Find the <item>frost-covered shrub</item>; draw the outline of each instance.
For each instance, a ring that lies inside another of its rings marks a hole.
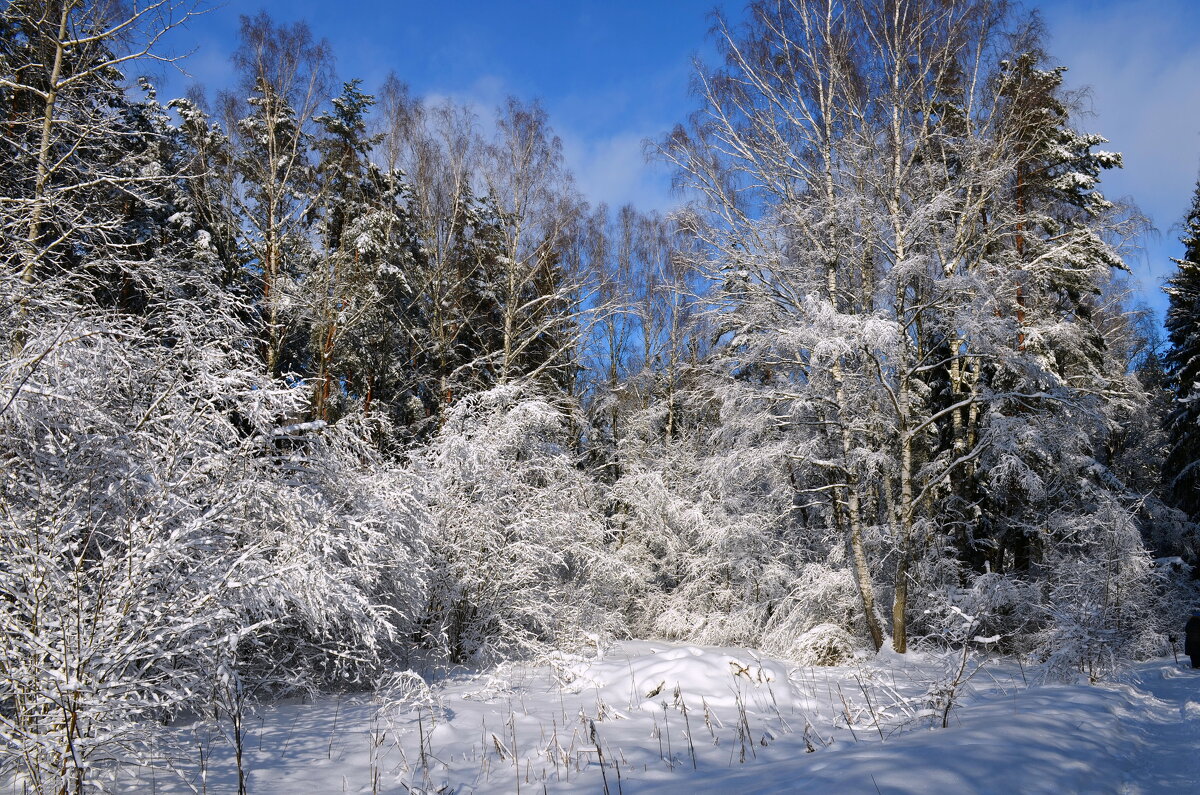
[[[1039,584],[1015,576],[987,573],[973,577],[966,588],[945,587],[928,595],[928,605],[918,624],[927,638],[945,647],[944,630],[954,617],[965,614],[973,617],[975,635],[997,638],[990,648],[1022,654],[1033,647],[1032,636],[1042,624],[1044,616],[1039,607],[1042,597],[1042,589]]]
[[[1153,611],[1158,626],[1166,642],[1157,653],[1166,656],[1181,650],[1185,626],[1193,610],[1200,606],[1200,581],[1194,577],[1194,569],[1179,558],[1161,558],[1153,561],[1152,570],[1156,585]]]
[[[32,791],[81,790],[117,751],[136,758],[149,743],[144,721],[188,702],[203,687],[192,661],[206,658],[238,632],[233,603],[247,582],[240,579],[243,556],[255,554],[257,547],[236,548],[245,461],[239,461],[239,432],[218,406],[226,393],[251,390],[236,358],[201,343],[186,357],[142,335],[139,328],[86,318],[48,319],[25,336],[23,350],[0,367],[0,391],[10,400],[0,407],[0,699],[0,739],[5,747],[0,772],[17,771]]]
[[[861,602],[850,571],[843,566],[816,562],[803,564],[795,574],[789,596],[774,607],[773,617],[766,634],[771,637],[795,638],[820,624],[836,625],[852,635],[862,636]]]
[[[788,493],[775,482],[779,459],[755,449],[706,457],[695,443],[681,443],[660,460],[630,464],[612,489],[613,501],[621,507],[619,553],[639,570],[641,583],[627,594],[626,609],[634,634],[716,645],[752,645],[772,653],[790,655],[794,640],[820,623],[836,624],[852,634],[862,634],[860,601],[852,577],[820,537],[798,537],[779,521],[781,496]],[[825,562],[806,561],[807,557],[825,554]]]
[[[1051,678],[1083,674],[1093,681],[1109,676],[1123,661],[1161,653],[1163,640],[1152,612],[1157,582],[1132,514],[1114,500],[1102,502],[1095,512],[1062,518],[1056,530],[1072,541],[1062,545],[1048,562],[1043,605],[1044,621],[1035,637],[1037,655],[1043,662],[1043,672]]]
[[[208,334],[180,301],[149,336],[142,325],[93,316],[47,318],[24,335],[23,350],[0,366],[0,644],[0,774],[18,773],[33,791],[81,788],[118,755],[134,761],[153,744],[147,721],[235,694],[237,702],[281,689],[357,680],[392,653],[423,600],[422,510],[410,477],[382,466],[363,443],[364,431],[348,423],[330,428],[286,429],[305,398],[300,390],[262,378],[251,355],[209,335],[225,332],[217,315]]]
[[[667,486],[662,474],[633,469],[614,486],[613,494],[625,510],[621,550],[640,563],[644,584],[629,595],[626,607],[635,633],[715,645],[751,645],[758,642],[774,606],[785,600],[791,589],[792,575],[787,564],[787,549],[765,532],[755,515],[731,519],[711,497],[701,494],[692,500]]]
[[[242,545],[255,551],[242,562],[242,576],[258,586],[243,591],[237,606],[240,625],[261,627],[243,638],[237,650],[242,675],[268,692],[367,681],[381,665],[406,652],[404,636],[411,636],[426,590],[425,536],[431,523],[418,481],[407,471],[385,465],[366,441],[370,429],[350,418],[334,425],[286,426],[258,437],[260,452],[249,464],[258,474],[247,487]]]
[[[604,635],[617,629],[612,588],[620,577],[604,548],[605,528],[593,505],[588,483],[568,446],[568,419],[561,410],[519,386],[508,385],[470,396],[449,409],[442,428],[413,467],[426,484],[427,500],[437,526],[428,541],[430,568],[427,599],[418,622],[425,643],[457,662],[481,663],[505,656],[538,652],[547,644],[581,642],[587,633]]]
[[[804,665],[815,666],[835,666],[845,664],[853,660],[856,645],[853,639],[842,627],[824,622],[812,628],[795,640],[789,653],[789,657]]]

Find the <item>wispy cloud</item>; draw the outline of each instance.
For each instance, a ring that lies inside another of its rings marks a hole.
[[[575,137],[568,130],[561,133],[564,143],[564,154],[574,173],[581,192],[594,203],[604,202],[613,208],[629,202],[644,210],[667,210],[676,203],[670,192],[670,177],[663,166],[647,163],[644,156],[644,141],[651,133],[624,132],[608,137],[593,138]]]
[[[660,164],[647,162],[644,153],[646,141],[658,138],[667,130],[667,124],[641,114],[618,116],[603,125],[572,124],[581,120],[572,112],[580,107],[574,97],[565,102],[552,100],[545,101],[552,128],[562,141],[565,164],[574,176],[577,187],[585,199],[594,206],[604,203],[614,208],[630,202],[643,210],[668,210],[678,203],[672,193],[670,173]],[[498,76],[488,75],[479,78],[462,91],[428,93],[423,98],[428,105],[435,105],[448,100],[471,109],[476,115],[485,135],[491,134],[496,110],[510,94],[529,100]]]

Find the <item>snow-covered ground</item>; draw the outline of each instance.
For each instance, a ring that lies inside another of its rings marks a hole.
[[[252,793],[421,792],[755,793],[792,792],[944,793],[1039,792],[1136,793],[1196,791],[1200,778],[1200,675],[1167,659],[1142,663],[1116,683],[1032,686],[1015,662],[988,661],[955,694],[946,729],[941,727],[948,685],[958,672],[958,658],[888,655],[842,668],[801,668],[750,651],[640,641],[619,644],[597,659],[563,656],[536,666],[509,666],[483,675],[451,677],[430,689],[414,677],[396,677],[382,693],[270,707],[248,721],[244,746],[249,788]],[[227,737],[210,724],[176,727],[181,744],[195,753],[175,771],[146,769],[123,785],[126,790],[236,792],[237,775]]]

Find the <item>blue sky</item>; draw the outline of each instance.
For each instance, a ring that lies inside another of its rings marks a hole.
[[[228,56],[235,43],[239,15],[265,10],[278,21],[307,20],[315,34],[331,41],[340,78],[362,77],[368,92],[392,69],[421,96],[448,96],[489,109],[509,95],[543,99],[581,188],[590,199],[616,205],[630,200],[647,209],[670,207],[669,175],[643,164],[642,140],[660,136],[695,107],[687,92],[693,56],[707,52],[708,11],[717,4],[740,13],[742,0],[443,0],[231,0],[190,25],[173,43],[176,49],[196,48],[185,67],[192,77],[170,75],[165,93],[180,92],[193,81],[220,88],[231,78]],[[1181,250],[1175,226],[1188,207],[1200,164],[1200,3],[1195,0],[1045,0],[1038,4],[1050,29],[1050,52],[1070,69],[1067,82],[1075,87],[1091,85],[1091,115],[1078,125],[1112,140],[1108,148],[1125,153],[1126,170],[1106,177],[1105,192],[1112,197],[1132,197],[1158,228],[1129,261],[1147,302],[1161,312],[1166,303],[1157,287]]]

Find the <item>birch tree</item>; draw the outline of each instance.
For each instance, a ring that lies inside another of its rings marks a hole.
[[[176,0],[153,0],[128,7],[108,0],[63,0],[59,2],[28,1],[9,3],[3,13],[7,72],[0,83],[15,112],[11,114],[7,142],[15,144],[22,166],[30,169],[26,195],[14,199],[25,228],[9,234],[23,242],[19,247],[21,280],[31,284],[44,261],[55,251],[61,251],[67,237],[82,234],[84,229],[71,229],[49,214],[52,208],[72,205],[71,195],[88,187],[87,173],[76,171],[87,159],[76,156],[76,148],[105,136],[105,113],[86,113],[96,98],[118,87],[123,67],[142,61],[173,61],[159,52],[158,41],[195,13],[196,3]],[[62,178],[70,173],[72,185]]]
[[[236,169],[240,178],[239,215],[243,222],[243,244],[249,251],[260,281],[258,302],[264,330],[263,359],[271,375],[280,375],[285,367],[285,348],[299,330],[290,318],[300,302],[297,285],[314,264],[307,228],[320,190],[311,151],[315,119],[329,95],[332,57],[327,42],[314,40],[306,24],[277,25],[263,12],[254,17],[241,17],[240,46],[232,60],[240,72],[242,97],[226,97],[226,113],[236,152]],[[247,104],[250,113],[240,115]]]
[[[547,114],[538,103],[527,105],[510,98],[498,113],[496,137],[487,148],[481,177],[503,220],[502,233],[503,248],[495,262],[494,284],[500,304],[501,348],[495,352],[494,372],[500,385],[522,376],[538,378],[562,388],[573,382],[574,348],[580,333],[574,325],[576,308],[583,303],[581,273],[569,271],[566,249],[573,244],[581,209],[570,175],[563,164],[562,143],[550,128]]]
[[[1039,69],[1038,31],[1002,2],[957,3],[792,0],[753,4],[743,28],[718,18],[715,35],[725,64],[697,76],[702,109],[663,143],[662,151],[697,197],[698,225],[724,342],[721,354],[743,407],[757,404],[795,443],[786,456],[801,494],[825,497],[825,521],[843,536],[873,645],[882,646],[885,630],[876,592],[890,589],[892,644],[906,650],[914,567],[945,532],[979,527],[981,496],[961,490],[996,449],[1017,451],[1018,417],[1045,418],[1092,405],[1097,377],[1113,385],[1101,402],[1121,393],[1119,373],[1074,375],[1063,353],[1048,353],[1052,336],[1093,347],[1088,298],[1122,262],[1114,246],[1128,229],[1095,189],[1100,171],[1119,164],[1119,156],[1093,150],[1103,139],[1073,132],[1059,92],[1061,71]],[[960,505],[957,525],[943,525],[939,506]],[[983,489],[998,499],[1007,485],[992,481]],[[1027,446],[1017,457],[1041,455]]]

